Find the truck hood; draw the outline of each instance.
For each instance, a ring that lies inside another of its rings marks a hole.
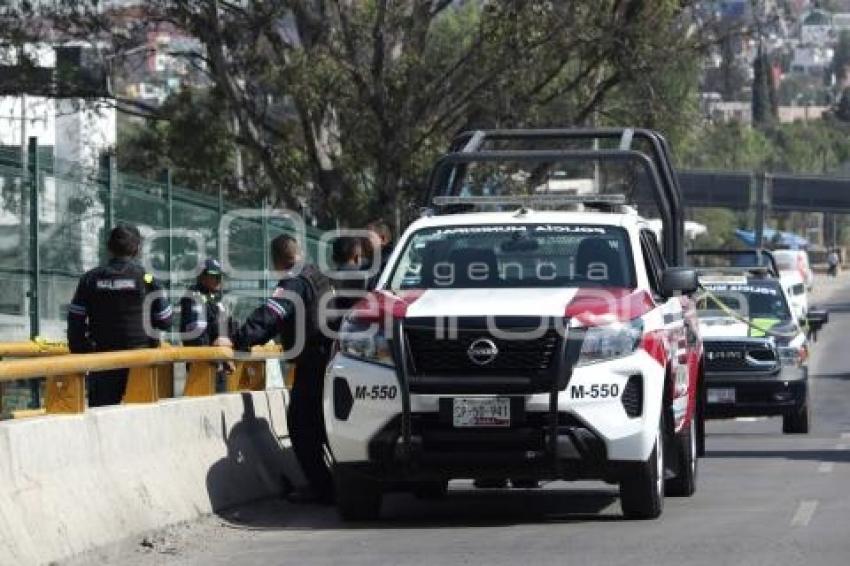
[[[548,289],[537,292],[527,289],[443,289],[426,291],[407,308],[406,317],[424,317],[511,316],[563,317],[567,307],[580,291],[577,287],[565,289]]]
[[[700,320],[700,333],[704,338],[741,337],[745,337],[749,335],[749,326],[732,318],[724,317],[718,317],[716,318],[708,318]]]
[[[783,322],[777,319],[756,318],[751,321],[757,328],[751,326],[730,317],[709,317],[700,319],[700,333],[703,338],[731,338],[764,337],[766,333],[759,331],[759,328],[775,332],[781,335],[788,335],[792,336],[798,332],[797,326],[790,322]],[[778,345],[783,345],[792,339],[788,336],[774,338]]]
[[[619,320],[631,320],[644,314],[656,306],[650,294],[645,291],[621,288],[569,288],[535,289],[443,289],[413,290],[394,292],[380,290],[372,293],[354,307],[352,317],[364,319],[435,317],[476,317],[499,316],[566,317],[575,318],[585,325],[605,324]]]

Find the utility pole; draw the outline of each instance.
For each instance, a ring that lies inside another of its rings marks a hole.
[[[29,191],[28,207],[29,211],[29,236],[27,249],[29,253],[29,274],[30,278],[28,295],[29,301],[30,337],[35,339],[40,333],[40,252],[39,229],[39,203],[40,177],[37,147],[37,138],[33,137],[29,141],[29,154],[27,183]]]
[[[20,113],[20,143],[21,165],[22,169],[28,167],[27,150],[28,141],[27,136],[27,115],[26,106],[27,102],[25,90],[22,90],[20,97],[21,110]],[[22,68],[25,58],[24,47],[22,43],[18,50],[18,66]]]

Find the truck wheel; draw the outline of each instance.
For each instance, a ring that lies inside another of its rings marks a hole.
[[[783,433],[790,434],[806,434],[809,432],[810,414],[808,400],[806,400],[800,409],[791,414],[783,416]]]
[[[659,517],[663,509],[664,497],[664,464],[663,433],[659,424],[654,448],[648,460],[635,467],[620,483],[620,489],[621,507],[626,518],[633,519],[653,519]]]
[[[349,472],[336,469],[334,475],[337,507],[340,517],[346,521],[365,521],[374,520],[379,517],[382,502],[383,492],[380,482],[358,474],[353,474]]]
[[[446,496],[448,489],[448,480],[439,480],[437,481],[433,481],[419,482],[414,484],[412,490],[415,497],[426,500],[436,500],[444,498]]]
[[[690,497],[695,493],[698,467],[697,460],[697,418],[695,414],[691,419],[689,427],[683,434],[675,438],[676,451],[678,459],[679,471],[677,476],[666,481],[665,494],[676,497]]]

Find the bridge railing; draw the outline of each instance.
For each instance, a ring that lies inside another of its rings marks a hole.
[[[45,345],[34,342],[0,343],[0,356],[21,358],[0,361],[0,385],[24,379],[46,378],[44,411],[29,411],[28,414],[72,414],[85,412],[86,375],[95,372],[120,369],[129,369],[123,403],[154,403],[162,399],[174,397],[174,364],[181,363],[189,364],[182,396],[191,397],[216,394],[216,381],[223,362],[231,362],[234,369],[226,374],[226,388],[227,392],[261,390],[266,388],[266,360],[277,360],[281,358],[281,346],[271,345],[254,347],[251,352],[237,354],[228,347],[181,347],[166,345],[154,348],[83,354],[69,354],[62,344]],[[109,379],[95,375],[93,379]]]

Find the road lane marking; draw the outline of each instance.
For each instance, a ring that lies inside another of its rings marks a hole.
[[[757,422],[765,419],[761,417],[738,417],[735,421],[742,422]]]
[[[847,445],[843,443],[840,443],[835,446],[836,451],[837,450],[843,450],[847,449]]]
[[[823,473],[829,473],[833,471],[834,466],[833,462],[822,462],[819,466],[818,468],[818,472]]]
[[[850,432],[844,432],[839,436],[843,439],[850,439]]]
[[[817,508],[818,504],[818,500],[802,500],[800,503],[791,521],[791,527],[806,527],[810,522]]]

